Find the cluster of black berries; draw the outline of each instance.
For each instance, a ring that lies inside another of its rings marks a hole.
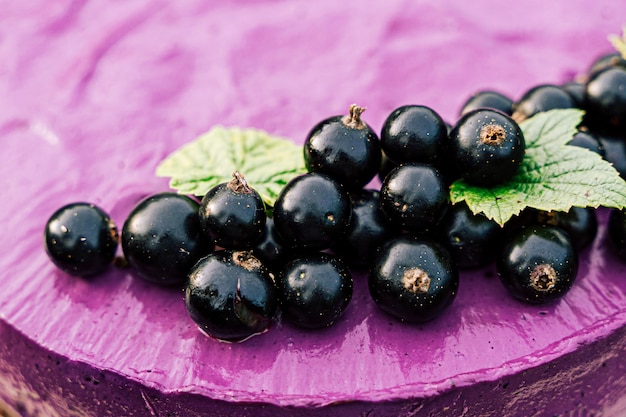
[[[448,186],[459,177],[474,185],[489,187],[507,181],[517,172],[525,153],[524,136],[517,122],[540,112],[558,108],[583,108],[587,117],[570,144],[596,151],[626,175],[626,64],[615,54],[595,61],[586,80],[560,85],[534,86],[517,102],[495,91],[481,91],[467,100],[455,125],[448,125],[433,109],[419,105],[399,106],[386,119],[379,135],[360,118],[364,108],[352,105],[347,115],[324,119],[309,132],[303,147],[307,173],[296,177],[284,186],[273,207],[267,207],[242,174],[235,171],[232,181],[218,185],[199,199],[168,192],[146,197],[129,213],[120,235],[108,215],[92,204],[80,203],[65,206],[52,215],[45,228],[46,251],[57,266],[72,275],[87,276],[103,272],[113,260],[120,239],[125,259],[145,279],[163,285],[184,285],[186,307],[201,330],[220,340],[239,341],[267,330],[279,310],[285,319],[305,328],[328,327],[342,315],[351,300],[353,288],[351,270],[367,271],[369,292],[377,305],[388,314],[407,322],[425,322],[440,316],[452,303],[458,291],[459,270],[483,267],[494,261],[500,278],[512,295],[529,303],[544,303],[558,299],[570,289],[578,271],[578,255],[597,235],[597,219],[593,208],[574,208],[566,213],[527,210],[503,227],[482,215],[472,213],[465,204],[450,205]],[[615,210],[610,219],[610,236],[622,253],[626,253],[626,213]],[[366,188],[377,175],[381,181],[380,189]]]

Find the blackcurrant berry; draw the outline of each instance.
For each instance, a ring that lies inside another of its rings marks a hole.
[[[415,323],[425,322],[439,317],[452,303],[458,293],[459,278],[458,271],[452,257],[445,247],[433,241],[407,236],[402,236],[390,240],[382,246],[373,264],[369,275],[368,282],[370,293],[376,304],[385,312],[403,321]]]
[[[380,195],[380,205],[382,213],[396,228],[418,233],[430,231],[436,226],[443,217],[449,205],[449,198],[448,189],[445,181],[439,172],[431,166],[423,164],[405,164],[397,167],[390,172],[381,186]]]
[[[125,222],[122,231],[122,246],[125,257],[129,263],[139,274],[143,278],[149,281],[165,285],[173,285],[182,284],[185,280],[189,271],[198,259],[213,250],[213,244],[203,236],[200,226],[198,215],[199,206],[198,202],[191,198],[180,194],[165,192],[146,197],[132,209]]]
[[[344,313],[352,297],[353,289],[352,277],[348,268],[339,258],[326,253],[316,253],[297,258],[287,263],[279,273],[276,282],[281,309],[284,318],[300,327],[311,328],[320,328],[330,326]]]
[[[437,235],[454,259],[458,269],[468,269],[482,267],[495,260],[501,246],[503,235],[503,228],[495,222],[482,214],[474,214],[465,203],[459,203],[451,206],[439,225]]]
[[[479,109],[465,114],[458,121],[450,133],[452,152],[457,174],[471,184],[479,186],[491,186],[508,181],[517,171],[522,162],[525,151],[525,143],[523,133],[519,126],[512,118],[498,111],[487,109]]]
[[[596,134],[604,152],[604,159],[612,164],[612,165],[618,172],[622,178],[626,179],[626,140],[622,137],[618,135]]]
[[[350,225],[345,236],[339,239],[332,247],[333,251],[351,267],[368,268],[380,245],[398,233],[392,223],[382,214],[379,203],[380,193],[372,188],[353,192],[350,196],[353,209]]]
[[[538,113],[554,109],[576,108],[577,106],[572,96],[561,87],[557,85],[547,84],[542,84],[534,87],[527,91],[518,101],[513,104],[513,111],[512,118],[518,122],[531,117]]]
[[[104,210],[90,203],[79,202],[63,206],[53,213],[46,223],[44,234],[44,242],[46,251],[50,259],[58,268],[67,273],[75,276],[88,277],[102,273],[112,264],[117,248],[119,239],[117,229],[112,219]]]
[[[593,74],[586,83],[585,108],[587,112],[588,122],[591,128],[601,132],[614,133],[622,135],[626,135],[626,67],[616,66],[612,66]]]
[[[189,272],[188,280],[185,286],[185,305],[192,319],[204,333],[217,339],[234,342],[243,340],[268,330],[277,310],[278,302],[275,285],[270,272],[261,262],[247,251],[218,250],[200,259]]]
[[[265,207],[261,197],[247,182],[239,172],[235,171],[232,180],[227,183],[222,183],[210,189],[203,198],[199,210],[200,224],[205,235],[218,246],[228,249],[248,249],[259,241],[264,230],[266,220]]]
[[[543,225],[522,228],[505,242],[502,253],[496,260],[497,273],[504,285],[513,297],[531,304],[540,304],[552,302],[564,296],[571,288],[578,272],[578,255],[573,243],[566,232],[555,226]]]
[[[583,108],[584,106],[585,85],[583,82],[575,81],[571,81],[561,85],[561,88],[570,95],[574,103],[576,108]]]
[[[445,165],[443,158],[446,154],[448,138],[446,124],[439,114],[429,107],[418,105],[406,105],[393,110],[383,124],[381,135],[381,146],[386,156],[399,163],[410,162],[428,163],[438,167]]]
[[[465,103],[462,105],[460,113],[461,116],[471,111],[479,109],[492,109],[500,111],[508,115],[512,115],[513,100],[507,96],[499,92],[490,90],[482,90],[475,93],[467,99]]]
[[[295,249],[312,250],[322,250],[327,249],[347,232],[350,222],[352,210],[348,192],[337,182],[329,177],[321,174],[307,173],[294,178],[285,185],[279,194],[275,202],[273,211],[274,225],[280,236],[288,246]]]
[[[365,109],[352,104],[348,116],[336,116],[325,119],[316,125],[307,136],[304,145],[304,159],[306,167],[309,172],[325,174],[339,182],[350,189],[357,189],[363,187],[375,177],[379,170],[381,162],[381,151],[379,138],[372,128],[362,121],[361,114]]]

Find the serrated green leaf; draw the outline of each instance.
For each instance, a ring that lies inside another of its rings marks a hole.
[[[294,177],[305,172],[302,147],[286,139],[270,135],[266,132],[254,129],[226,128],[219,126],[201,135],[193,141],[176,150],[160,163],[156,170],[156,176],[170,177],[170,187],[181,193],[202,196],[214,186],[231,180],[234,170],[244,175],[249,185],[259,193],[267,205],[272,206],[282,187]]]
[[[572,207],[606,207],[623,208],[626,204],[626,183],[612,165],[601,158],[598,154],[583,148],[567,144],[571,139],[582,119],[583,112],[575,109],[560,109],[538,114],[520,124],[526,140],[526,152],[520,168],[514,177],[506,183],[490,188],[472,186],[461,180],[455,181],[450,188],[450,198],[453,203],[464,201],[474,213],[482,213],[502,225],[513,216],[518,214],[527,207],[548,211],[567,211]]]

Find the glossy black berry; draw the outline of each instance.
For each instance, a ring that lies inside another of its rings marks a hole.
[[[377,257],[374,261],[369,275],[368,282],[370,293],[376,304],[385,312],[403,321],[415,323],[425,322],[439,317],[452,303],[458,291],[459,279],[458,271],[452,257],[445,247],[435,242],[408,236],[402,236],[390,240],[382,246]]]
[[[377,250],[385,241],[398,234],[398,230],[393,225],[382,213],[379,202],[380,193],[373,189],[364,189],[350,194],[353,209],[350,225],[345,236],[339,239],[332,247],[333,251],[341,257],[349,266],[363,269],[368,267],[375,256]]]
[[[362,121],[361,114],[365,109],[352,104],[348,116],[336,116],[325,119],[316,125],[308,134],[304,144],[304,159],[306,167],[309,172],[324,174],[334,179],[350,189],[358,189],[370,182],[378,173],[381,162],[381,151],[379,138],[372,128]]]
[[[500,111],[508,115],[512,115],[513,100],[509,97],[499,92],[490,90],[481,90],[470,96],[462,106],[460,112],[461,116],[471,111],[479,109],[492,109]]]
[[[576,108],[577,105],[572,96],[561,87],[557,85],[547,84],[542,84],[534,87],[527,91],[513,106],[513,113],[512,118],[518,122],[531,117],[538,113],[554,109],[559,109]]]
[[[326,253],[316,253],[307,255],[288,262],[278,275],[276,282],[281,309],[284,318],[300,327],[311,328],[320,328],[329,326],[342,316],[352,297],[353,289],[352,277],[348,268],[339,258]]]
[[[380,195],[380,203],[381,211],[387,219],[399,229],[420,233],[432,230],[444,216],[449,204],[448,189],[445,181],[439,172],[431,166],[423,164],[403,164],[392,170],[387,176],[381,186]]]
[[[437,236],[449,251],[459,269],[470,269],[484,266],[494,261],[502,244],[503,228],[493,220],[482,214],[474,214],[465,203],[457,203],[450,207],[438,227]]]
[[[573,243],[566,232],[554,226],[543,225],[522,228],[505,242],[502,253],[496,260],[497,273],[504,285],[513,297],[530,304],[540,304],[552,302],[564,296],[571,288],[578,272],[578,255]]]
[[[90,203],[79,202],[63,206],[53,213],[46,223],[44,234],[44,241],[46,252],[53,263],[61,270],[71,275],[85,277],[96,275],[102,273],[111,265],[116,253],[119,238],[116,226],[108,214],[100,208]]]
[[[214,338],[227,341],[240,341],[264,332],[270,327],[278,306],[276,290],[270,271],[248,251],[219,250],[199,260],[191,270],[185,288],[185,305],[192,319],[204,333]]]
[[[626,67],[617,66],[613,66],[593,74],[586,83],[585,108],[587,112],[588,122],[591,128],[601,132],[616,133],[622,135],[626,135]]]
[[[248,249],[259,241],[265,228],[266,217],[264,203],[259,194],[251,187],[240,173],[236,171],[232,180],[227,183],[222,183],[209,190],[203,198],[199,210],[200,224],[205,235],[218,246],[228,249]]]
[[[498,111],[487,109],[480,109],[467,113],[461,117],[453,128],[450,134],[452,152],[456,174],[471,184],[488,187],[508,181],[517,171],[522,161],[525,151],[525,142],[523,134],[519,126],[512,118]]]
[[[612,165],[618,172],[623,179],[626,179],[626,140],[622,137],[618,135],[598,134],[596,136],[600,143],[604,152],[604,159],[612,164]]]
[[[427,106],[415,105],[406,105],[393,110],[384,122],[381,133],[381,146],[386,156],[399,163],[410,162],[428,163],[438,167],[444,165],[448,138],[446,124],[439,114]]]
[[[166,192],[153,195],[144,199],[135,206],[127,217],[122,230],[122,246],[125,257],[131,266],[146,280],[165,285],[183,284],[189,271],[198,259],[207,254],[213,249],[213,244],[203,236],[200,226],[198,215],[199,206],[198,202],[186,196],[174,193]]]
[[[300,250],[322,250],[327,249],[347,232],[350,222],[352,210],[348,192],[337,182],[329,177],[321,174],[307,173],[296,177],[287,183],[283,188],[276,199],[273,211],[274,225],[279,235],[289,247]]]

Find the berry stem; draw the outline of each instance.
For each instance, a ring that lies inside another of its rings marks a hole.
[[[365,123],[361,120],[361,115],[367,108],[357,106],[356,104],[352,104],[349,108],[349,114],[343,117],[342,122],[347,126],[351,128],[361,130],[367,127]]]
[[[227,187],[235,192],[247,194],[251,194],[253,191],[250,187],[245,178],[239,171],[235,170],[233,173],[233,179],[228,183]]]

